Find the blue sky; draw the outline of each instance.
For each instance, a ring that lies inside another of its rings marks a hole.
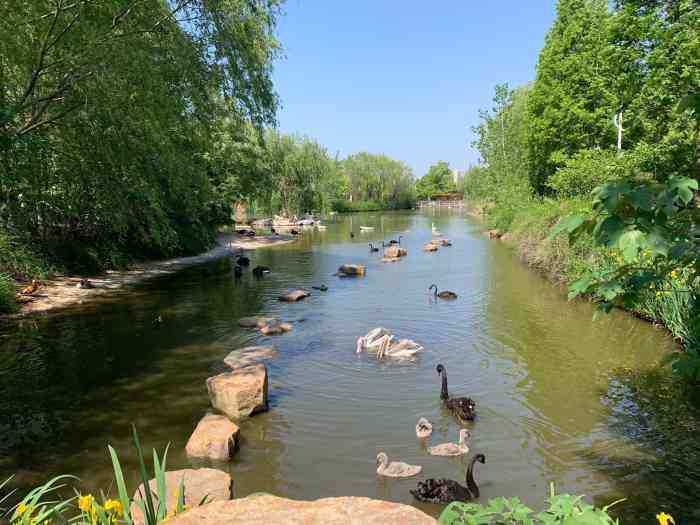
[[[441,0],[430,2],[411,0],[288,0],[279,24],[278,36],[284,47],[285,58],[277,62],[274,76],[282,107],[278,116],[280,130],[308,135],[327,147],[332,156],[338,151],[342,157],[360,151],[383,153],[408,163],[416,176],[422,176],[430,165],[440,160],[447,160],[453,168],[464,169],[466,165],[476,163],[478,156],[469,145],[472,139],[470,127],[477,122],[479,108],[490,108],[494,85],[505,82],[515,86],[532,81],[538,53],[555,15],[555,0]]]

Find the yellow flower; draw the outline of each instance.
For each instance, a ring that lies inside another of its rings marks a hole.
[[[22,516],[30,507],[23,502],[22,502],[17,506],[16,511],[17,515]]]
[[[655,295],[656,295],[657,298],[661,297],[663,295],[661,291],[657,291]]]
[[[678,274],[677,270],[672,270],[674,271],[671,271],[670,275],[672,279],[676,279],[678,275]]]
[[[123,513],[123,509],[121,504],[118,500],[112,499],[108,499],[104,504],[105,510],[110,511],[120,517]]]
[[[669,525],[669,523],[673,525],[675,525],[675,522],[672,516],[664,512],[662,512],[658,514],[657,513],[656,517],[660,525]]]
[[[89,512],[93,504],[94,499],[92,495],[88,494],[89,495],[81,496],[79,497],[78,504],[79,509],[84,512]]]

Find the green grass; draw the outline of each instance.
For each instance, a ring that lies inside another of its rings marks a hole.
[[[17,305],[14,298],[16,285],[14,279],[8,275],[0,272],[0,314],[7,313],[14,313],[17,309]]]
[[[42,279],[47,277],[51,270],[51,265],[42,257],[29,248],[26,243],[17,237],[12,235],[5,231],[0,230],[0,273],[8,275],[17,280],[27,281],[34,278]]]

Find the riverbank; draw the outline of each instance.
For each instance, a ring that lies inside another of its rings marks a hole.
[[[582,238],[572,245],[565,234],[550,238],[550,230],[562,217],[573,214],[586,214],[590,209],[590,201],[583,199],[531,199],[514,210],[507,210],[507,220],[503,220],[501,212],[485,201],[472,201],[465,209],[467,214],[483,223],[487,229],[485,233],[491,238],[508,244],[523,262],[556,284],[567,285],[577,280],[589,269],[609,270],[615,266],[614,256],[599,248],[594,248],[589,238]],[[662,294],[650,292],[638,303],[627,309],[633,315],[668,330],[677,342],[685,344],[692,335],[688,294],[671,290]]]
[[[56,275],[49,279],[41,281],[41,285],[31,302],[21,305],[19,312],[3,316],[10,318],[27,317],[102,299],[127,287],[152,278],[175,273],[188,267],[213,261],[246,250],[252,250],[294,242],[295,237],[290,235],[259,235],[251,238],[234,233],[222,233],[217,236],[217,245],[209,251],[196,256],[180,257],[163,260],[147,261],[132,265],[129,269],[108,271],[103,274],[94,276],[76,275]],[[88,289],[80,287],[80,281],[87,278],[94,287]]]

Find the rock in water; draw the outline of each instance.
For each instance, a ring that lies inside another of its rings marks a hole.
[[[427,252],[433,252],[438,250],[438,246],[436,244],[430,243],[428,243],[424,245],[423,249]]]
[[[233,420],[239,420],[259,412],[268,411],[268,382],[266,366],[262,364],[256,364],[208,378],[206,382],[210,399],[213,407]]]
[[[293,329],[293,325],[289,323],[284,322],[280,322],[275,320],[260,329],[260,333],[263,335],[281,335]]]
[[[256,364],[273,359],[277,354],[273,347],[269,346],[251,346],[235,350],[228,354],[228,356],[224,358],[224,363],[234,370],[240,368]]]
[[[266,495],[253,495],[231,501],[218,501],[208,505],[190,510],[168,521],[168,525],[227,525],[231,524],[242,525],[276,524],[295,525],[344,525],[348,524],[377,525],[436,525],[437,521],[433,518],[412,506],[362,497],[344,497],[326,498],[313,501],[299,501]]]
[[[176,508],[177,494],[181,480],[184,480],[185,494],[185,503],[189,509],[195,508],[202,509],[205,506],[197,507],[206,495],[206,502],[223,502],[220,500],[231,500],[233,496],[233,482],[230,475],[219,470],[207,468],[193,470],[188,469],[165,472],[166,504],[168,512]],[[130,507],[134,525],[144,525],[144,517],[136,503],[132,503]],[[144,494],[144,487],[142,483],[134,493],[133,500],[141,500]],[[149,485],[155,499],[157,492],[157,484],[155,479],[150,479]]]
[[[186,446],[186,452],[188,456],[203,458],[208,458],[213,460],[228,461],[232,456],[238,447],[239,427],[225,416],[212,414],[206,414],[199,422],[193,433],[189,439]]]
[[[392,246],[384,249],[384,258],[399,258],[407,255],[406,249],[396,246]]]
[[[270,322],[274,320],[274,319],[270,317],[255,316],[253,317],[246,317],[240,318],[238,322],[239,326],[246,328],[261,328]]]
[[[365,275],[366,271],[366,267],[364,265],[354,264],[345,264],[340,266],[338,270],[338,274],[342,276],[361,276]]]
[[[309,296],[310,294],[304,290],[296,290],[279,296],[278,298],[280,301],[291,302],[296,302],[301,300]]]

